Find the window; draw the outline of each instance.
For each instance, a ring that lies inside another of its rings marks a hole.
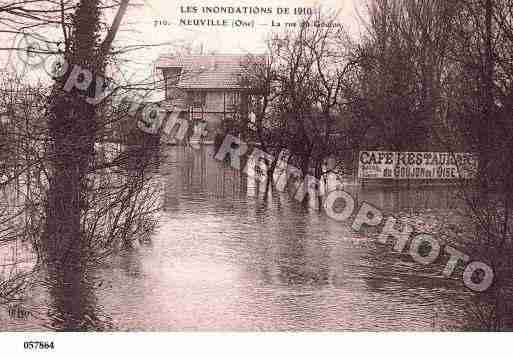
[[[238,106],[240,102],[240,94],[237,92],[230,92],[226,94],[227,105],[230,106]]]

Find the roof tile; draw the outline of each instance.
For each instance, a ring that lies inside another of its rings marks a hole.
[[[240,83],[240,76],[243,71],[243,64],[248,55],[185,55],[181,56],[173,55],[161,55],[157,61],[157,69],[174,68],[182,68],[182,74],[177,87],[191,89],[211,89],[215,88],[232,89],[241,88]]]

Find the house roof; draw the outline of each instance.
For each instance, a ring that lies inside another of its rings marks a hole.
[[[240,84],[240,77],[243,71],[243,67],[244,61],[247,61],[247,55],[162,55],[157,59],[156,69],[181,68],[181,75],[177,87],[187,89],[239,89],[243,87]]]

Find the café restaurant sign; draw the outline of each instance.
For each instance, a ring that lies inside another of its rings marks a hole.
[[[424,152],[402,152],[380,151],[360,151],[359,156],[358,177],[362,179],[437,179],[444,180],[465,179],[474,178],[476,173],[478,160],[476,155],[469,153]]]

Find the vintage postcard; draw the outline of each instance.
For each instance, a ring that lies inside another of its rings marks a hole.
[[[0,8],[0,339],[15,345],[19,353],[67,351],[67,337],[56,332],[91,332],[118,335],[116,343],[181,341],[174,334],[209,332],[225,344],[227,333],[275,332],[271,341],[287,333],[297,340],[292,348],[323,348],[322,339],[338,332],[342,344],[355,338],[346,332],[401,332],[400,340],[412,332],[500,332],[513,330],[513,0],[288,0],[284,1],[108,0],[2,0]],[[449,344],[453,349],[475,351],[462,344]],[[357,345],[366,351],[372,336]],[[310,333],[318,338],[296,337],[293,333]],[[199,357],[213,354],[205,347]],[[202,347],[191,340],[187,348]]]

